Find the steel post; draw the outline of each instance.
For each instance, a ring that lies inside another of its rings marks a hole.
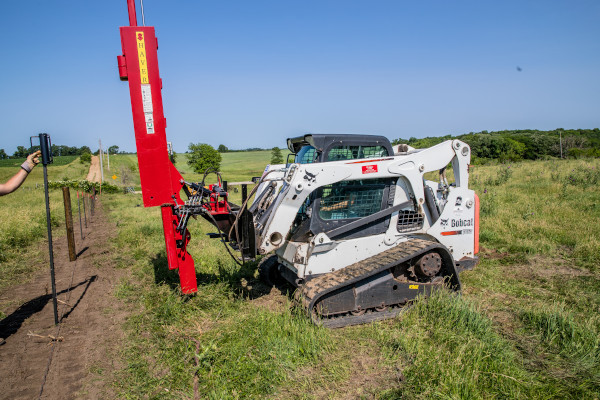
[[[47,228],[49,251],[49,257],[51,277],[51,283],[53,302],[54,314],[55,326],[59,323],[58,317],[57,300],[55,278],[55,272],[53,254],[52,234],[51,225],[51,219],[49,199],[48,182],[47,171],[47,167],[44,163],[43,168],[45,197],[46,210]]]

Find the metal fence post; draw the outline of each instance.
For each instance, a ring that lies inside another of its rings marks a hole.
[[[58,325],[59,322],[58,317],[57,300],[56,293],[55,274],[53,254],[52,236],[51,223],[50,206],[49,201],[48,182],[47,171],[47,165],[43,164],[44,185],[45,195],[46,212],[47,222],[48,241],[49,247],[49,257],[51,277],[51,283],[53,300],[54,314],[55,325]]]

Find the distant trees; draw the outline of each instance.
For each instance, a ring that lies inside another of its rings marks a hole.
[[[91,149],[87,146],[82,146],[79,150],[80,154],[86,153],[90,153],[91,155]]]
[[[61,156],[74,156],[81,155],[85,153],[92,153],[90,147],[83,145],[85,146],[78,147],[74,146],[58,145],[52,144],[51,149],[52,155],[56,157]],[[14,154],[10,157],[6,154],[5,158],[25,158],[32,152],[40,149],[39,145],[31,147],[17,146],[17,150],[13,153]],[[119,146],[112,146],[109,148],[110,154],[118,154]]]
[[[0,159],[4,159],[8,158],[8,156],[5,151],[4,149],[0,149]]]
[[[80,155],[86,152],[91,152],[90,148],[87,146],[78,147],[74,146],[58,145],[52,144],[51,151],[53,156],[63,156],[76,155]],[[39,146],[34,146],[33,150],[39,150]]]
[[[226,145],[220,144],[218,147],[218,152],[220,153],[224,153],[229,151],[229,150]]]
[[[26,158],[29,154],[29,153],[28,149],[23,146],[17,146],[17,150],[13,153],[13,158]]]
[[[220,170],[221,159],[221,154],[210,145],[199,143],[195,144],[191,142],[188,147],[189,152],[188,157],[188,164],[198,173],[204,173],[209,169]]]
[[[477,163],[492,159],[503,161],[517,161],[523,159],[533,160],[549,157],[560,157],[560,142],[562,137],[562,148],[564,157],[593,157],[600,152],[600,128],[582,129],[572,130],[558,129],[551,131],[527,130],[509,130],[492,132],[484,131],[477,133],[471,133],[455,136],[448,135],[441,137],[428,137],[419,139],[412,137],[408,139],[395,139],[392,144],[405,143],[416,148],[424,148],[433,146],[447,140],[456,138],[468,143],[471,148],[473,162]]]
[[[81,163],[91,162],[91,152],[86,152],[81,154],[80,159]]]
[[[274,147],[271,152],[271,164],[282,164],[283,162],[283,157],[281,151],[278,147]]]

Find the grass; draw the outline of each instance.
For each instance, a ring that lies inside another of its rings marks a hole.
[[[221,169],[224,179],[232,183],[246,181],[250,181],[252,177],[261,176],[266,165],[270,162],[271,151],[256,151],[254,152],[242,152],[222,153],[222,158]],[[134,154],[118,155],[110,156],[110,171],[105,169],[105,179],[112,183],[122,186],[132,186],[137,190],[141,190],[137,160],[137,156]],[[187,163],[187,154],[180,153],[176,155],[176,166],[186,181],[197,182],[201,180],[203,174],[195,173]],[[214,181],[216,178],[212,175],[208,177],[210,182]],[[117,179],[111,179],[114,175]]]
[[[241,152],[221,153],[222,158],[221,167],[223,178],[229,182],[249,181],[252,177],[261,176],[265,169],[266,165],[270,163],[271,151],[256,151],[252,152]],[[202,174],[195,173],[187,163],[187,156],[185,153],[177,154],[176,163],[176,167],[182,174],[186,180],[198,181],[202,179]]]
[[[47,250],[41,243],[47,236],[45,205],[43,185],[43,170],[41,164],[31,172],[26,180],[17,191],[9,195],[0,197],[0,262],[2,269],[0,276],[0,289],[15,282],[26,282],[36,271],[44,266],[44,260],[47,256]],[[90,165],[82,165],[77,158],[71,156],[55,157],[55,163],[48,166],[48,180],[73,179],[83,179]],[[62,192],[58,190],[50,190],[51,218],[54,236],[58,237],[64,235],[64,215]],[[0,170],[0,181],[5,182],[18,171],[21,162],[16,166],[4,165]],[[77,210],[77,196],[71,190],[72,210]],[[17,160],[1,160],[6,161],[17,162]]]
[[[228,256],[221,243],[205,236],[214,229],[203,220],[191,221],[190,252],[195,258],[199,288],[197,296],[181,296],[176,273],[167,269],[159,209],[144,209],[139,195],[104,195],[103,203],[119,230],[113,253],[115,265],[129,270],[128,278],[121,282],[116,295],[138,310],[127,322],[122,354],[125,366],[114,383],[121,398],[232,398],[272,398],[315,399],[330,398],[427,399],[431,398],[504,399],[550,398],[597,399],[600,392],[599,348],[600,272],[597,267],[600,257],[600,200],[593,179],[597,179],[600,160],[553,160],[475,167],[471,174],[471,183],[481,200],[481,263],[473,270],[462,273],[463,292],[459,296],[440,291],[410,308],[394,320],[332,331],[312,326],[284,295],[271,293],[256,280],[255,263],[239,268]],[[223,176],[230,181],[244,181],[262,172],[270,153],[223,153]],[[111,156],[111,171],[120,178],[119,169],[126,168],[138,180],[134,155]],[[9,243],[8,269],[17,268],[18,246],[23,243],[18,237]],[[178,166],[189,181],[201,178],[186,169],[184,155],[178,154]],[[78,161],[55,171],[59,174],[80,174]],[[0,198],[7,206],[18,207],[27,190],[20,196]],[[21,219],[6,211],[2,216],[13,219],[2,227],[8,230]]]

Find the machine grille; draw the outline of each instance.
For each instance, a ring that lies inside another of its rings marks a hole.
[[[398,217],[398,221],[397,226],[398,232],[409,232],[421,229],[423,226],[424,218],[423,214],[417,212],[413,210],[400,210]]]

